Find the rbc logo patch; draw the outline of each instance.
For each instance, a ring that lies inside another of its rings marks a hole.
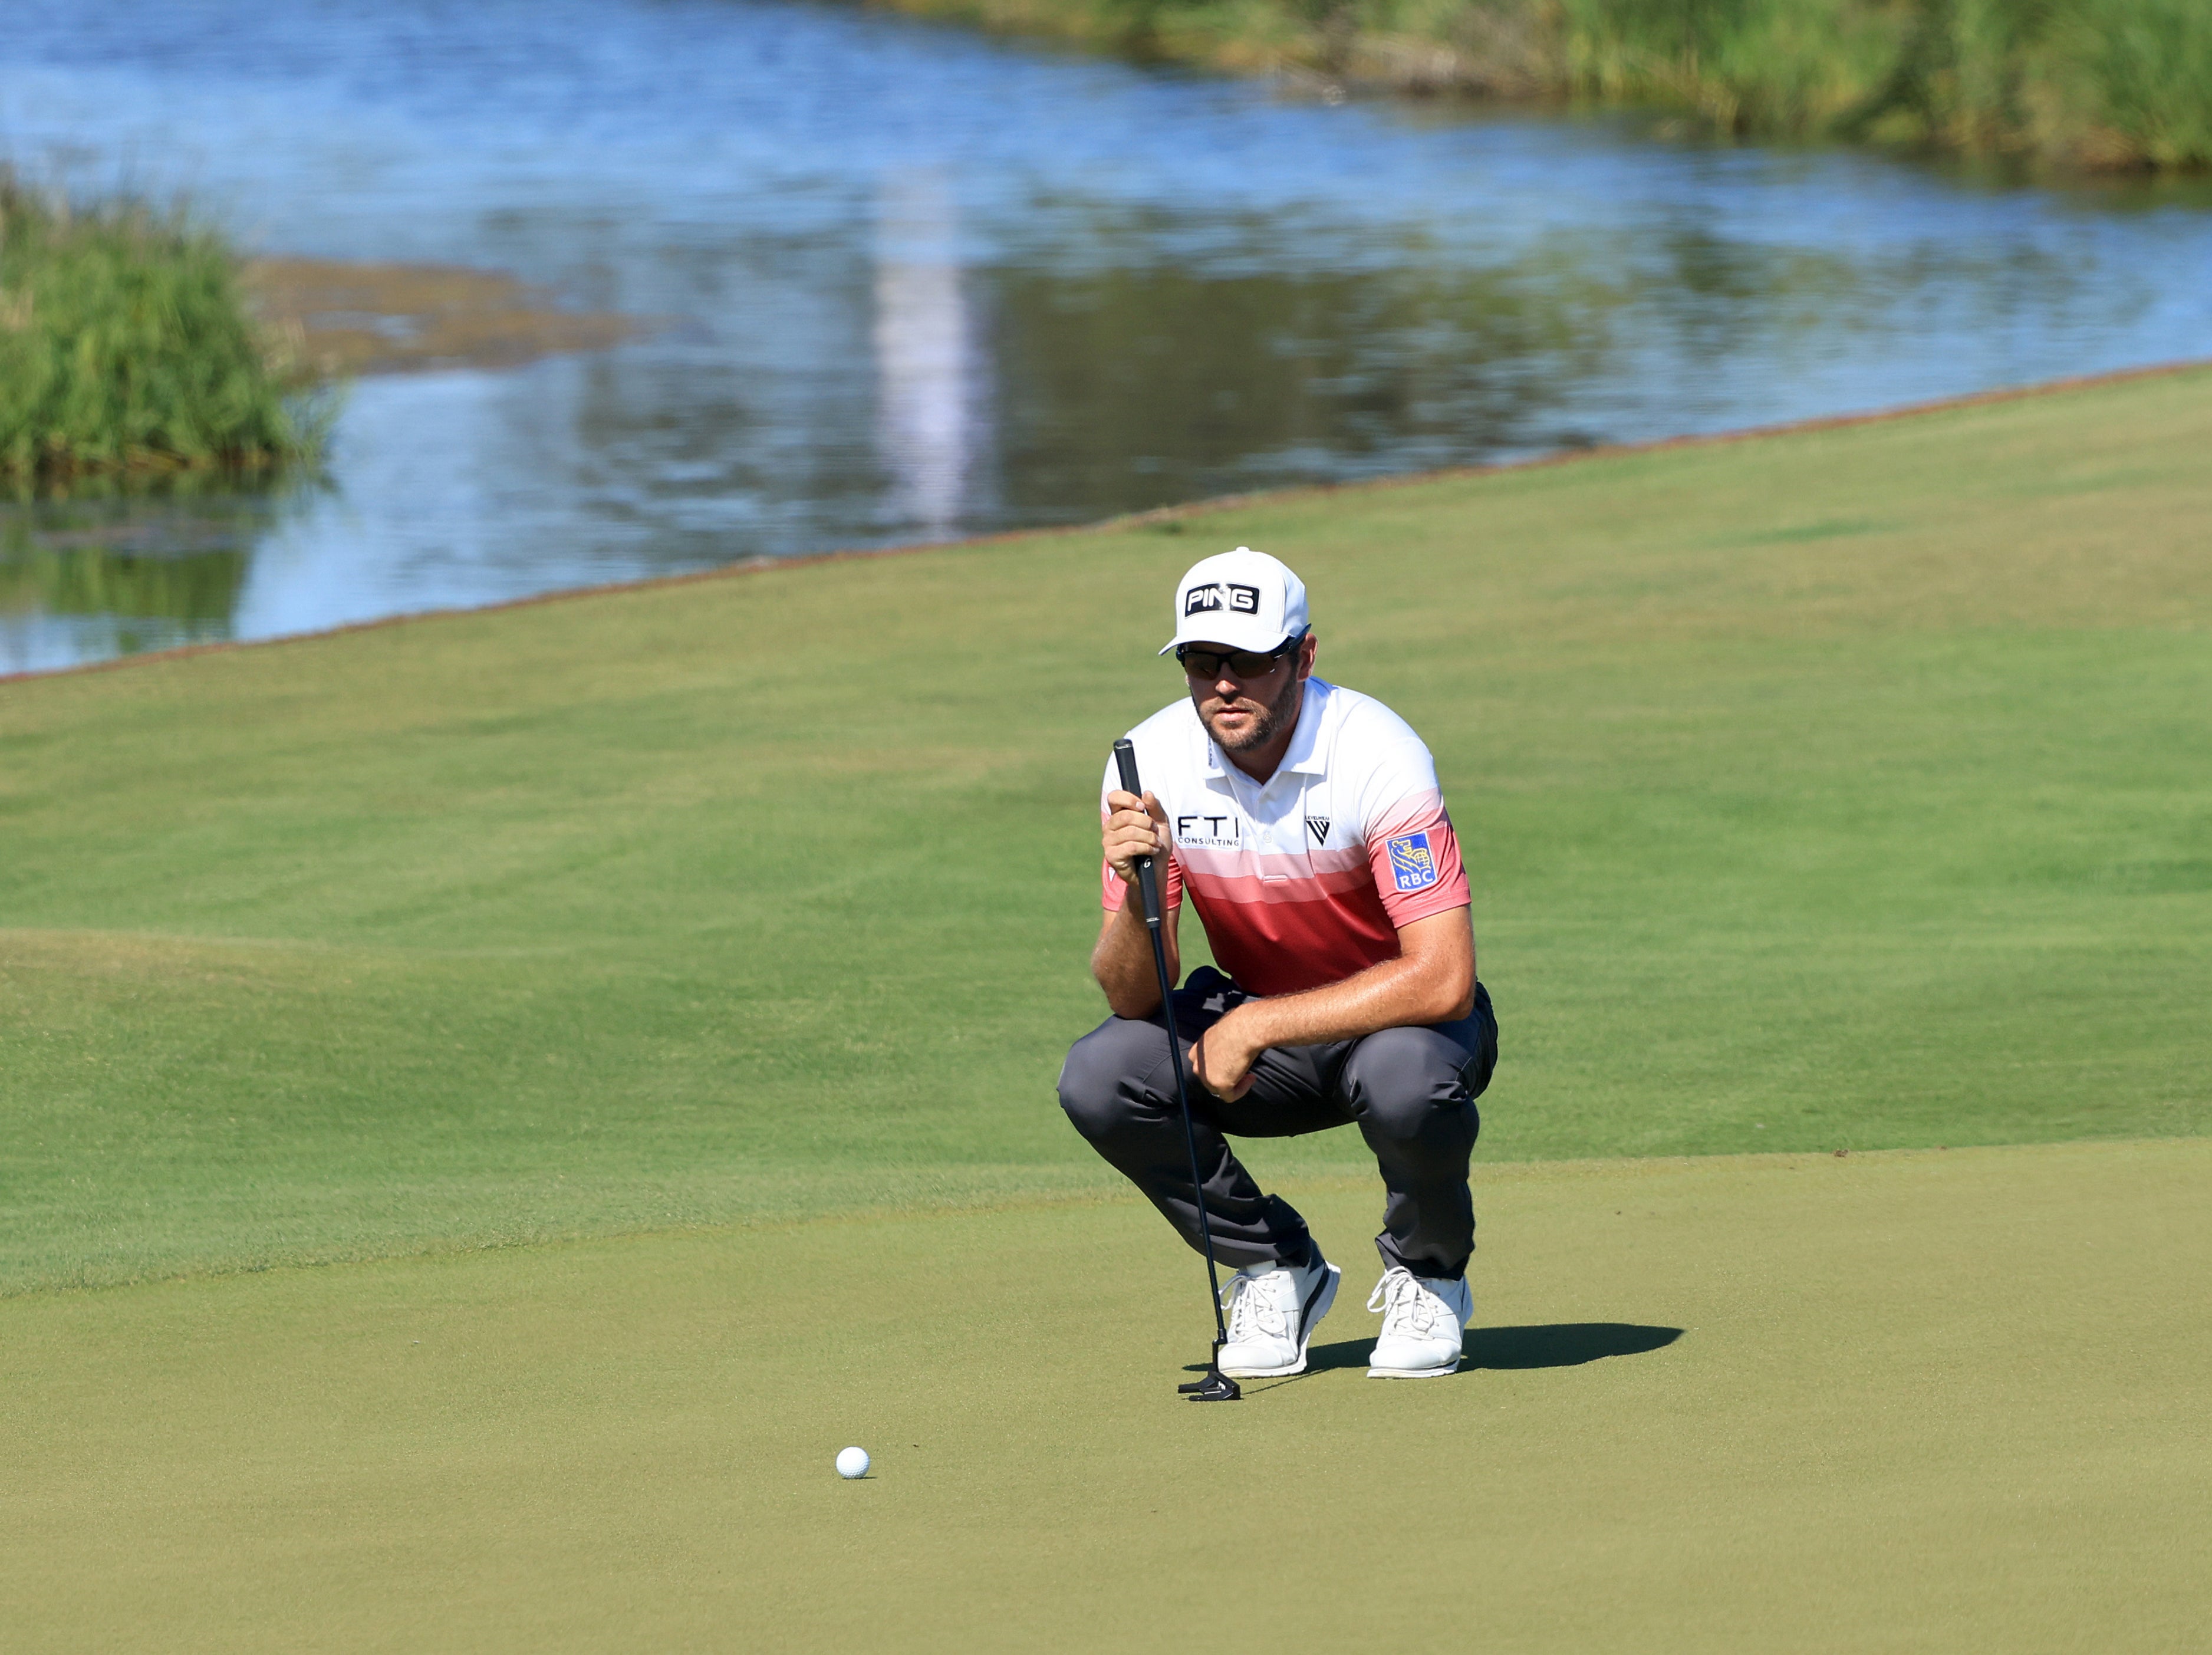
[[[1439,875],[1426,831],[1391,837],[1386,843],[1397,892],[1420,891],[1436,883]]]

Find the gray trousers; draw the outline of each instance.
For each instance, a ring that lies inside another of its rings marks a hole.
[[[1312,1250],[1305,1221],[1285,1201],[1262,1192],[1231,1152],[1225,1135],[1285,1137],[1355,1123],[1376,1158],[1387,1193],[1384,1231],[1376,1240],[1383,1261],[1430,1278],[1461,1277],[1473,1249],[1474,1222],[1468,1180],[1470,1153],[1480,1126],[1474,1099],[1488,1086],[1497,1059],[1497,1025],[1487,992],[1479,985],[1472,1014],[1449,1025],[1384,1029],[1358,1040],[1264,1050],[1255,1065],[1253,1087],[1237,1100],[1224,1100],[1192,1080],[1189,1093],[1206,1209],[1218,1258],[1233,1267],[1263,1262],[1304,1263]],[[1200,1245],[1189,1162],[1169,1058],[1164,1017],[1109,1019],[1073,1047],[1059,1077],[1059,1098],[1070,1120],[1103,1157],[1136,1184],[1194,1249]],[[1218,971],[1201,967],[1175,995],[1175,1014],[1186,1056],[1193,1041],[1247,996]]]

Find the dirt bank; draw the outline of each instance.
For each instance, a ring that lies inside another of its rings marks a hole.
[[[503,272],[433,265],[356,263],[289,257],[253,259],[245,267],[247,289],[258,315],[291,343],[301,368],[321,378],[462,367],[511,367],[558,352],[604,349],[634,336],[647,325],[637,318],[563,308],[551,294]]]

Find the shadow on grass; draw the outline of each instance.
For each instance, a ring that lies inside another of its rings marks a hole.
[[[1578,1366],[1611,1357],[1644,1354],[1667,1347],[1680,1338],[1683,1329],[1613,1323],[1594,1323],[1471,1329],[1468,1336],[1462,1369],[1534,1369]]]
[[[1465,1340],[1466,1354],[1458,1372],[1552,1368],[1579,1366],[1611,1357],[1644,1354],[1670,1345],[1682,1336],[1680,1328],[1613,1323],[1589,1323],[1469,1329]],[[1374,1342],[1363,1338],[1310,1347],[1306,1373],[1275,1383],[1288,1384],[1328,1371],[1366,1367]],[[1204,1364],[1197,1364],[1189,1372],[1203,1372]]]

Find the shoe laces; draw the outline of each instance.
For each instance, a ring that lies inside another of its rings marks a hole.
[[[1229,1343],[1240,1343],[1257,1336],[1277,1338],[1288,1336],[1290,1318],[1281,1294],[1270,1287],[1261,1287],[1263,1282],[1279,1283],[1288,1279],[1286,1271],[1273,1270],[1257,1277],[1237,1271],[1224,1291]]]
[[[1408,1269],[1393,1266],[1386,1271],[1370,1298],[1367,1307],[1370,1311],[1381,1311],[1384,1317],[1382,1336],[1421,1338],[1442,1337],[1456,1330],[1451,1309],[1442,1298],[1424,1287]]]

